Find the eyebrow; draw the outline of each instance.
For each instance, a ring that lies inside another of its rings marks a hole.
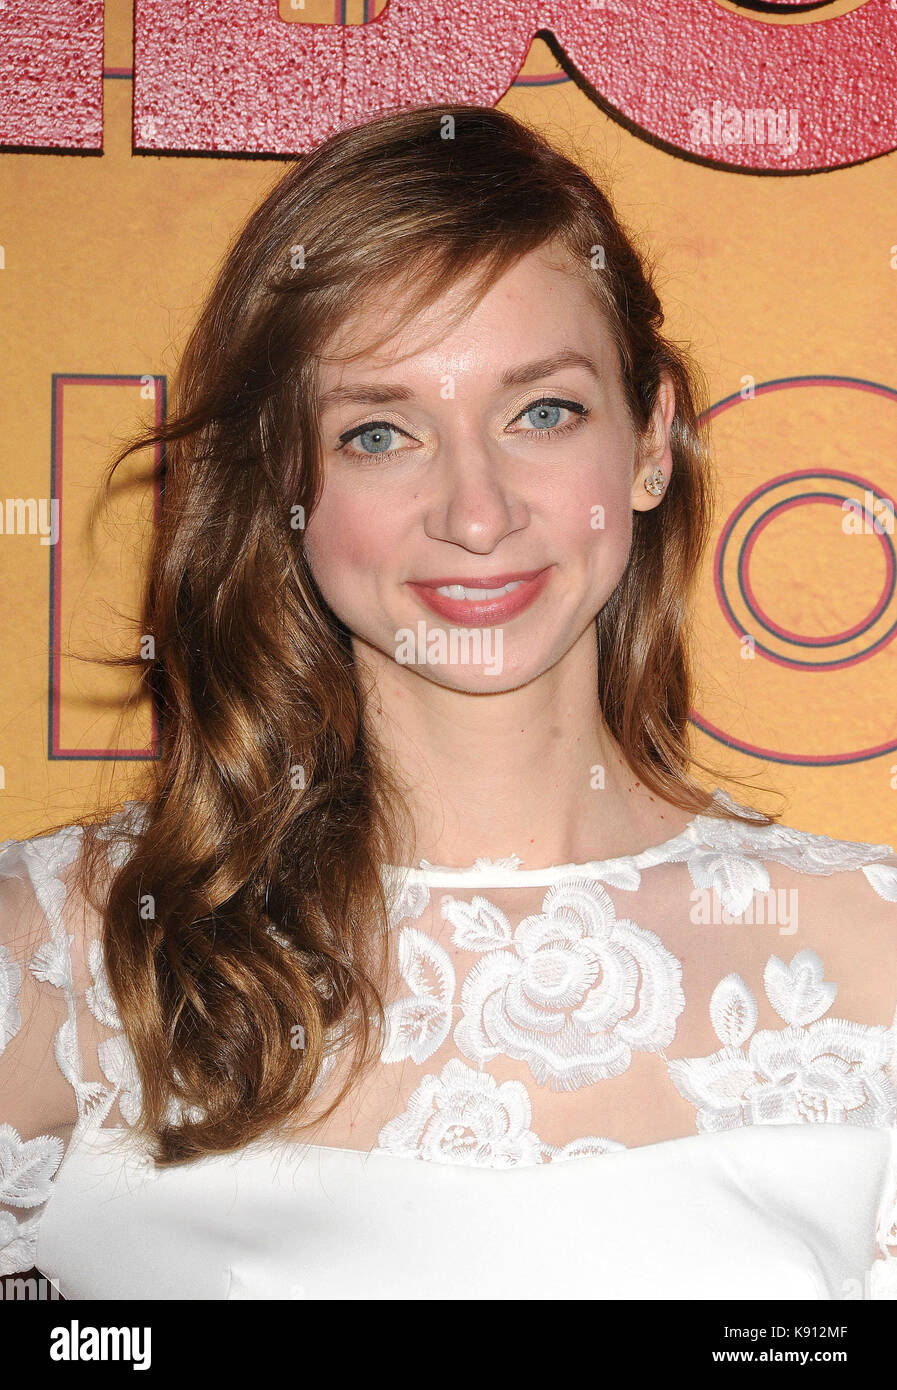
[[[565,367],[582,367],[600,381],[600,374],[592,359],[575,349],[566,348],[554,354],[506,370],[499,378],[499,385],[505,389],[516,386],[524,386],[548,376]],[[322,394],[318,402],[320,411],[335,404],[352,403],[372,405],[387,404],[394,401],[412,399],[415,394],[411,388],[398,383],[355,383],[335,387]]]

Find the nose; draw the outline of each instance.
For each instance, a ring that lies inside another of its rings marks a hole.
[[[513,470],[522,465],[502,453],[500,448],[477,430],[471,429],[445,439],[432,462],[432,490],[424,499],[423,515],[425,532],[429,537],[458,545],[472,552],[486,554],[495,549],[505,537],[525,527],[529,519],[529,508],[514,484]]]

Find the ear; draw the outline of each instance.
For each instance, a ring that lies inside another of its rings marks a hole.
[[[674,389],[672,379],[668,373],[662,373],[658,388],[657,399],[651,422],[645,438],[638,442],[632,491],[632,506],[634,510],[650,510],[660,504],[668,488],[673,466],[669,437],[676,406]],[[663,489],[659,495],[654,495],[645,488],[645,482],[659,466],[664,475]]]

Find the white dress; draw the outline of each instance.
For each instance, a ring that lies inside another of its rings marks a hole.
[[[97,919],[69,885],[82,833],[78,827],[0,847],[0,1275],[38,1267],[68,1298],[239,1299],[541,1298],[816,1299],[897,1298],[897,861],[893,848],[697,815],[681,834],[631,857],[529,870],[516,856],[460,868],[386,869],[401,978],[390,997],[384,1051],[357,1096],[343,1103],[312,1142],[279,1137],[191,1164],[157,1170],[129,1131],[139,1107],[138,1078],[106,983]],[[128,852],[115,816],[105,828],[112,863]],[[338,1075],[334,1062],[317,1084],[322,1097]]]

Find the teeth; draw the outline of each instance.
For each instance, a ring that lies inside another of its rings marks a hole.
[[[436,591],[444,596],[454,599],[479,600],[486,600],[499,597],[512,591],[521,585],[524,581],[520,580],[511,582],[503,587],[490,589],[466,587],[458,584],[439,587]]]

